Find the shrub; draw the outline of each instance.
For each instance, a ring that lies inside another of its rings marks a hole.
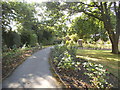
[[[3,45],[2,47],[2,51],[5,52],[9,51],[9,47],[8,49],[7,45]]]
[[[29,31],[25,30],[21,32],[21,37],[22,45],[26,44],[27,46],[31,45],[29,46],[35,46],[38,42],[38,38],[36,34],[32,31]]]
[[[58,64],[58,68],[69,69],[75,69],[75,62],[73,60],[74,58],[70,55],[68,51],[66,51],[68,50],[64,51],[61,59],[59,63]]]
[[[54,40],[53,44],[61,44],[62,40],[63,39],[58,39]]]
[[[60,44],[62,45],[57,45],[53,48],[55,49],[52,49],[52,57],[55,64],[58,68],[63,69],[77,69],[75,68],[77,64],[76,63],[78,62],[75,61],[76,57],[76,50],[75,46],[70,45],[72,46],[69,45],[69,46],[65,44]]]
[[[97,64],[89,62],[85,62],[84,64],[83,62],[83,65],[87,70],[88,71],[83,74],[90,76],[88,77],[92,79],[89,81],[93,84],[92,85],[98,88],[110,88],[113,86],[105,80],[108,78],[107,75],[108,73],[109,75],[109,72],[105,70],[101,64]]]
[[[21,37],[22,45],[26,44],[27,45],[31,44],[30,43],[30,39],[31,31],[23,30],[21,33]]]
[[[70,34],[70,39],[75,42],[78,42],[76,41],[80,38],[76,35],[78,34],[72,34],[71,36]]]
[[[38,38],[36,34],[30,34],[30,45],[32,46],[36,46],[38,42],[38,39],[36,38]]]
[[[20,35],[15,32],[13,32],[13,35],[14,39],[13,37],[14,46],[12,47],[17,46],[15,47],[20,47],[21,43],[21,39]]]
[[[7,45],[8,48],[13,48],[14,46],[19,47],[21,44],[21,38],[19,34],[17,32],[13,31],[8,31],[10,32],[3,32],[3,46],[6,45]]]

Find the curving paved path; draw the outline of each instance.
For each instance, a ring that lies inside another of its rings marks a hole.
[[[2,84],[3,88],[59,88],[60,86],[53,76],[52,75],[49,69],[50,66],[49,65],[48,61],[50,50],[51,47],[50,47],[43,49],[34,54],[30,57],[18,67],[15,70],[9,77],[4,80]]]

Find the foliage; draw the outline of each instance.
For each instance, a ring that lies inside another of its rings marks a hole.
[[[27,45],[31,44],[30,43],[30,36],[32,33],[32,32],[25,30],[21,32],[21,37],[22,45],[26,44]]]
[[[77,34],[75,33],[76,34],[69,35],[70,39],[75,42],[77,42],[77,41],[79,38]]]
[[[42,48],[38,47],[29,47],[31,46],[27,47],[26,46],[25,44],[22,48],[16,48],[18,49],[15,48],[11,49],[7,49],[6,47],[7,51],[4,51],[2,54],[3,57],[1,58],[3,59],[2,64],[2,79],[5,79],[7,75],[8,77],[9,73],[10,75],[12,71],[19,65],[29,56],[31,56],[31,54],[40,49]]]
[[[29,46],[36,46],[38,42],[38,38],[36,34],[32,31],[29,31],[25,30],[21,32],[21,39],[22,45],[26,44],[27,46],[31,45]]]
[[[88,28],[87,30],[85,29],[89,27],[93,27],[92,26],[91,24],[95,25],[95,28],[96,29],[92,28],[94,29],[92,30],[96,30],[100,35],[101,33],[101,38],[105,41],[106,41],[108,36],[110,40],[112,45],[112,52],[118,54],[118,43],[119,35],[120,31],[119,33],[120,26],[119,28],[120,22],[120,6],[119,2],[120,4],[119,0],[118,2],[88,2],[90,3],[82,2],[50,2],[46,4],[48,10],[49,8],[50,12],[48,13],[52,13],[52,16],[56,15],[56,11],[60,12],[60,11],[67,14],[67,19],[65,19],[71,22],[73,22],[70,20],[74,15],[76,14],[80,14],[83,13],[87,15],[88,16],[87,18],[89,18],[91,19],[91,16],[94,20],[91,21],[90,20],[90,24],[85,22],[85,25],[83,22],[84,26],[80,21],[77,22],[82,24],[79,25],[82,25],[81,28],[86,30],[81,30],[80,30],[78,24],[76,23],[77,28],[75,27],[73,28],[73,32],[75,31],[74,28],[76,28],[78,32],[79,30],[81,31],[86,31],[86,33],[88,29],[88,32],[89,30],[88,34],[91,33]],[[100,33],[98,28],[99,28],[99,22],[101,22],[102,28],[105,28],[100,30],[104,30],[102,31],[104,32]],[[99,36],[96,35],[99,35],[95,33],[95,35],[93,35],[95,39],[94,40],[94,41],[98,40]],[[93,23],[91,22],[95,20],[96,21],[97,19],[96,25]],[[79,33],[82,34],[78,36],[81,36],[83,38],[82,32]],[[60,17],[56,17],[58,18],[59,21],[60,19]],[[87,25],[87,27],[83,27],[85,26]],[[54,11],[55,9],[55,13]],[[86,19],[86,20],[88,19],[84,18]],[[88,38],[90,38],[89,36]],[[53,5],[55,6],[52,6]],[[54,8],[55,7],[57,8]],[[72,29],[71,30],[72,32]],[[88,20],[89,21],[89,19]],[[97,25],[97,27],[96,26]]]
[[[2,13],[2,19],[3,17],[2,22],[2,26],[3,30],[6,30],[4,31],[11,29],[10,23],[13,21],[18,21],[19,23],[23,23],[21,24],[25,27],[24,28],[28,29],[32,29],[30,27],[32,26],[31,23],[34,23],[30,21],[34,21],[34,16],[35,10],[33,5],[25,3],[19,2],[6,2],[4,1],[0,3],[2,3],[2,10],[3,8]],[[9,29],[8,28],[9,26]]]
[[[19,49],[12,49],[8,51],[3,53],[3,59],[6,58],[13,58],[20,54],[21,54],[21,50]],[[8,61],[9,61],[9,60],[8,59]]]
[[[52,56],[53,58],[58,57],[60,56],[58,55],[60,55],[68,48],[66,47],[68,46],[64,45],[59,46],[61,45],[57,46],[58,45],[54,46],[54,49],[52,49],[52,54],[53,52]]]
[[[61,44],[62,43],[62,39],[60,38],[54,37],[56,38],[58,38],[54,40],[53,44]]]
[[[36,46],[38,42],[38,38],[36,34],[34,34],[34,33],[30,35],[30,45],[32,46]]]
[[[52,56],[54,60],[53,60],[57,66],[58,68],[62,69],[62,68],[67,70],[68,69],[77,69],[75,67],[78,65],[76,63],[78,62],[75,62],[76,52],[75,54],[76,48],[73,48],[73,46],[69,47],[66,46],[68,45],[62,44],[64,45],[55,46],[53,50],[52,51]]]
[[[4,38],[3,41],[3,46],[6,45],[7,45],[8,48],[13,48],[15,45],[16,49],[18,47],[20,47],[21,43],[21,39],[20,34],[19,34],[14,31],[11,31],[7,32],[2,32],[4,33],[3,38]]]
[[[110,88],[113,86],[107,82],[106,79],[108,78],[107,74],[109,74],[109,72],[105,70],[101,64],[97,64],[89,62],[85,62],[84,64],[83,62],[83,66],[87,69],[87,72],[83,74],[87,75],[92,79],[91,82],[95,87],[100,88]]]
[[[76,34],[80,37],[79,38],[86,40],[90,38],[92,38],[93,41],[98,41],[101,37],[104,41],[108,40],[108,38],[105,31],[103,27],[103,23],[102,23],[96,19],[92,17],[89,17],[84,14],[83,14],[79,17],[77,17],[72,21],[71,26],[69,29],[69,33],[78,33]]]
[[[49,18],[50,19],[46,20],[48,26],[52,26],[54,29],[53,30],[55,34],[55,36],[62,38],[63,37],[67,35],[67,31],[68,27],[66,23],[67,19],[68,20],[67,16],[69,15],[67,15],[63,12],[61,11],[59,6],[60,4],[60,2],[46,2],[45,6],[46,8],[45,12],[43,13],[45,13],[45,17]]]
[[[86,50],[82,49],[78,49],[77,52],[77,57],[79,57],[83,59],[85,59],[91,62],[95,62],[96,63],[101,64],[106,68],[107,68],[109,72],[113,74],[114,76],[119,78],[120,80],[119,74],[120,70],[118,64],[120,60],[120,55],[116,55],[111,53],[111,50],[90,50],[84,49]]]
[[[8,48],[17,47],[17,48],[20,47],[25,44],[28,46],[36,46],[36,43],[42,44],[44,45],[53,44],[54,40],[53,39],[54,35],[53,34],[53,28],[47,25],[49,23],[45,24],[47,22],[42,23],[42,21],[39,21],[37,17],[36,19],[36,15],[38,14],[35,7],[39,7],[39,4],[32,4],[20,2],[8,2],[4,1],[2,2],[1,2],[3,10],[2,13],[3,14],[2,17],[3,18],[2,21],[3,35],[2,33],[3,39],[3,46],[6,45],[7,45]],[[14,24],[15,22],[15,25],[11,25]],[[15,27],[16,29],[12,28]]]
[[[83,47],[95,49],[97,50],[102,49],[111,49],[111,44],[106,44],[109,42],[104,43],[94,42],[96,43],[93,42],[91,43],[83,43]]]
[[[36,17],[35,19],[34,15],[36,12],[34,7],[33,4],[24,3],[20,2],[9,2],[3,1],[1,2],[2,6],[2,27],[3,33],[2,31],[3,41],[3,45],[7,45],[8,48],[17,47],[15,48],[19,47],[24,44],[27,43],[27,44],[31,42],[29,37],[31,37],[26,33],[27,34],[26,37],[25,37],[25,35],[19,35],[23,33],[20,33],[24,30],[32,30],[35,22],[36,22]],[[12,27],[16,27],[18,26],[18,29],[13,30],[15,29]],[[24,38],[25,40],[25,38],[28,40],[26,41],[22,39]],[[15,23],[16,23],[16,26],[12,25]],[[20,27],[20,31],[19,29]],[[23,36],[23,37],[20,36]]]
[[[37,31],[35,31],[35,32],[38,37],[38,43],[41,44],[42,43],[44,45],[48,45],[53,44],[54,40],[54,36],[53,29],[52,27],[48,26],[45,24],[46,25],[40,24],[39,23]]]
[[[73,57],[67,52],[69,51],[64,51],[61,59],[59,63],[58,64],[58,68],[61,68],[66,69],[64,68],[69,69],[75,69],[75,62],[73,61]],[[55,60],[54,59],[54,61],[55,61]],[[56,59],[56,61],[57,61],[57,60]]]
[[[3,59],[7,58],[7,59],[16,57],[17,56],[23,53],[25,51],[30,50],[34,49],[33,50],[37,48],[37,49],[41,49],[41,46],[34,47],[28,46],[27,47],[25,43],[21,48],[17,48],[17,50],[15,46],[13,49],[10,49],[5,46],[2,48],[4,48],[3,51],[4,49],[3,55]],[[8,61],[9,61],[9,60],[8,59]]]
[[[71,43],[68,45],[67,44],[67,48],[68,52],[72,55],[71,56],[75,58],[76,56],[77,47],[79,47],[75,44]]]
[[[62,44],[60,45],[55,46],[52,50],[52,54],[51,54],[53,61],[54,65],[57,67],[60,72],[62,70],[60,69],[67,70],[76,70],[81,63],[81,62],[76,61],[76,53],[73,54],[75,54],[75,58],[74,56],[72,56],[75,49],[76,51],[76,49],[75,47],[73,51],[71,48],[72,47],[73,49],[74,45],[71,44],[71,45]],[[90,79],[91,84],[97,88],[111,88],[112,86],[111,84],[107,82],[109,72],[105,70],[103,66],[102,65],[89,62],[84,62],[86,63],[82,63],[85,68],[86,68],[87,72],[84,74],[87,75],[91,78]]]
[[[53,35],[51,31],[44,30],[43,33],[42,37],[42,41],[43,45],[48,45],[53,43],[53,39],[52,41],[53,37],[52,35]]]

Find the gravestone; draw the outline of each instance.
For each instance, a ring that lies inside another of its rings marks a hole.
[[[82,42],[83,44],[83,39],[78,39],[78,41],[77,41],[80,47],[83,47]]]

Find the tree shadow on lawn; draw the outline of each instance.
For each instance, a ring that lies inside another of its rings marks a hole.
[[[118,77],[120,79],[118,72],[120,72],[120,67],[118,65],[118,61],[106,60],[99,59],[86,57],[86,58],[81,57],[83,58],[81,59],[85,59],[91,62],[97,63],[98,64],[102,64],[104,67],[106,69],[116,77]],[[81,58],[80,56],[79,58]]]
[[[113,54],[112,55],[111,50],[78,50],[77,53],[79,55],[84,55],[82,56],[86,55],[92,57],[94,57],[100,59],[110,59],[118,61],[120,60],[120,55]]]

